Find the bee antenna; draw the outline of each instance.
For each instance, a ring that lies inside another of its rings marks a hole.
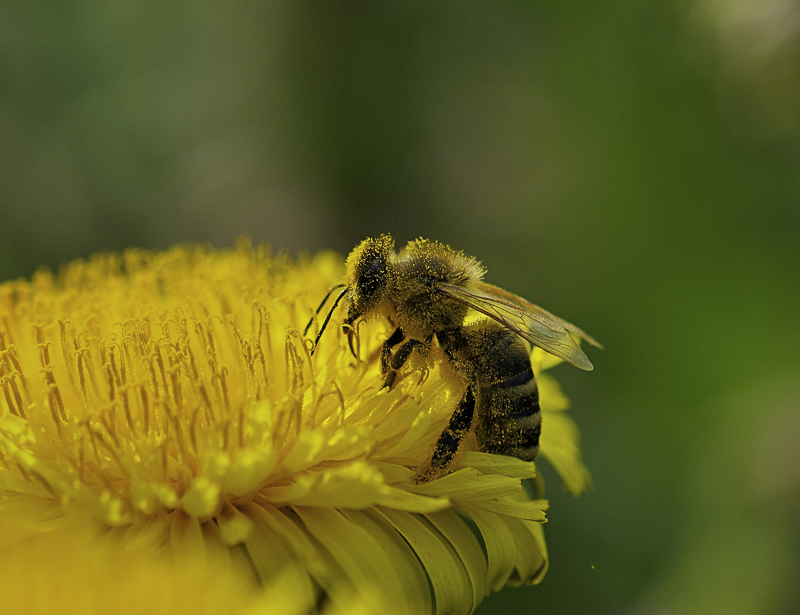
[[[313,344],[313,347],[310,353],[312,357],[319,341],[331,318],[333,313],[341,300],[348,291],[350,287],[345,287],[343,291],[339,294],[329,312],[319,331]],[[339,288],[345,285],[340,285],[331,290],[331,293],[335,288]]]
[[[329,290],[320,304],[316,310],[314,315],[306,326],[303,332],[303,336],[305,337],[315,318],[320,312],[323,307],[335,289],[341,288],[345,286],[344,284],[338,284]]]

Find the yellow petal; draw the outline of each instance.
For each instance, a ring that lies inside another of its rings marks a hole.
[[[536,468],[534,463],[522,460],[515,457],[472,451],[466,451],[462,455],[456,468],[469,467],[474,468],[483,474],[495,474],[515,478],[533,478],[536,474]]]
[[[547,502],[542,500],[522,502],[514,501],[507,498],[496,500],[484,499],[471,501],[474,505],[479,507],[486,511],[492,512],[506,516],[533,521],[542,522],[546,520],[545,510],[547,509]]]
[[[452,546],[465,568],[472,586],[471,596],[474,610],[489,590],[487,578],[488,570],[486,558],[476,537],[461,517],[452,510],[425,515],[428,520]]]
[[[466,569],[448,541],[442,539],[437,530],[415,516],[385,509],[381,511],[391,523],[402,535],[414,551],[428,574],[435,597],[436,613],[468,614],[476,603],[476,598],[472,594],[473,587]]]
[[[582,461],[579,446],[579,432],[574,422],[568,415],[561,413],[547,413],[543,418],[543,426],[540,441],[541,453],[555,468],[564,482],[565,487],[574,495],[578,495],[591,486],[591,476]]]
[[[418,596],[405,594],[402,578],[393,565],[384,555],[390,541],[381,535],[373,535],[336,510],[324,508],[296,507],[294,510],[309,532],[332,556],[356,588],[380,588],[380,593],[373,596],[379,602],[373,606],[378,608],[395,607],[401,612],[419,612],[425,607],[416,600]]]
[[[537,384],[539,389],[540,399],[540,406],[542,410],[552,412],[565,410],[570,407],[569,399],[565,396],[558,382],[548,374],[540,374],[537,378]]]
[[[516,519],[504,517],[499,518],[488,512],[471,503],[459,503],[458,508],[475,523],[483,538],[486,548],[488,564],[488,583],[490,591],[497,591],[509,582],[520,579],[527,580],[526,576],[532,576],[531,570],[538,570],[544,566],[546,555],[531,547],[534,543],[520,540],[519,529],[526,523]]]
[[[519,479],[501,475],[483,475],[473,468],[463,468],[431,482],[419,485],[414,489],[418,493],[450,498],[452,500],[470,500],[494,499],[520,492],[522,487]]]
[[[409,596],[409,603],[416,605],[416,612],[429,613],[431,609],[431,596],[427,577],[421,573],[420,560],[414,550],[414,544],[408,539],[401,526],[390,519],[412,520],[414,516],[404,512],[394,511],[390,509],[371,508],[365,511],[349,511],[345,514],[350,520],[368,531],[374,536],[379,536],[383,538],[382,545],[386,558],[391,562],[398,574],[403,594]]]
[[[297,539],[292,540],[281,527],[276,531],[275,526],[264,506],[249,504],[244,508],[252,522],[252,527],[244,543],[248,555],[258,577],[263,584],[268,585],[274,582],[286,570],[295,569],[303,573],[293,577],[294,591],[298,593],[300,604],[314,604],[318,598],[308,570],[313,569],[309,564],[320,559],[309,544],[306,554],[296,549]]]

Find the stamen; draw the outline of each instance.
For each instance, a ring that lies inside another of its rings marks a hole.
[[[144,385],[140,385],[139,387],[141,403],[142,407],[142,412],[144,423],[144,432],[145,436],[150,436],[150,405],[147,390]]]
[[[10,380],[10,385],[16,401],[18,412],[19,410],[19,416],[24,419],[27,419],[26,414],[25,407],[21,395],[17,386],[16,381],[13,376]],[[18,371],[14,376],[18,377],[23,383],[25,382],[21,374]]]
[[[129,387],[125,386],[122,390],[122,403],[125,416],[128,427],[132,436],[138,436],[133,417],[131,411],[129,396]]]
[[[10,387],[9,382],[10,376],[2,376],[2,382],[4,394],[7,404],[11,413],[19,417],[20,414],[11,398]]]

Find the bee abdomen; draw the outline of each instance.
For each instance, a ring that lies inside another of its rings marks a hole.
[[[538,454],[542,417],[539,402],[539,395],[527,348],[516,335],[505,329],[496,329],[490,325],[489,329],[495,342],[479,360],[482,374],[491,374],[491,380],[481,382],[476,434],[481,450],[492,453],[513,456],[532,462]]]
[[[439,338],[455,367],[467,375],[477,390],[475,407],[476,417],[474,429],[480,451],[521,458],[526,461],[533,461],[538,454],[542,417],[540,409],[538,387],[535,379],[527,346],[515,333],[497,323],[486,321],[448,332]]]
[[[538,453],[541,428],[541,413],[539,402],[538,388],[531,372],[527,378],[522,374],[483,389],[482,417],[478,435],[482,450],[493,453],[514,456],[527,461],[533,461]],[[509,384],[520,380],[521,384]]]
[[[513,376],[493,385],[502,389],[506,389],[524,385],[531,381],[534,377],[533,370],[529,364],[527,368],[515,376]],[[537,398],[538,396],[538,390],[537,392]]]

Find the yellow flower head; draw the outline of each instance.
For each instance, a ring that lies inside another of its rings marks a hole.
[[[231,578],[246,578],[254,597],[253,609],[281,604],[286,612],[333,611],[357,604],[364,612],[470,613],[488,592],[510,584],[539,582],[548,567],[542,528],[547,502],[529,497],[521,482],[535,474],[532,462],[477,452],[469,440],[452,474],[418,485],[414,471],[426,462],[461,395],[462,382],[433,368],[385,390],[375,352],[386,333],[377,322],[360,328],[361,361],[351,356],[346,337],[329,331],[312,360],[309,341],[299,333],[322,295],[343,276],[343,259],[330,253],[296,263],[244,244],[231,253],[183,246],[158,254],[134,250],[72,263],[56,278],[47,273],[0,286],[0,553],[19,553],[26,543],[58,535],[55,561],[64,561],[64,575],[80,575],[76,542],[101,550],[109,561],[156,558],[170,569],[201,566],[200,578],[223,565]],[[576,494],[589,483],[580,459],[575,427],[562,410],[568,406],[555,381],[541,373],[539,383],[544,416],[541,449]],[[3,573],[2,595],[37,592]],[[138,584],[146,567],[129,564],[119,576]],[[533,363],[537,372],[554,362],[536,350]],[[170,590],[151,575],[143,584],[157,592]],[[216,598],[205,602],[208,612],[220,610]],[[241,580],[230,586],[241,597]]]

